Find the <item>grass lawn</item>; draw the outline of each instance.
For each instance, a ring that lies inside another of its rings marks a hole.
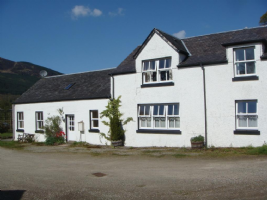
[[[4,139],[8,138],[12,138],[13,137],[13,133],[0,133],[0,138]]]
[[[0,141],[0,147],[2,147],[12,149],[23,149],[23,145],[17,141]]]

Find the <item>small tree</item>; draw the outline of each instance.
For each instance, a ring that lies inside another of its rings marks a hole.
[[[110,99],[107,106],[106,105],[106,109],[100,113],[100,118],[106,117],[110,120],[108,121],[102,121],[103,124],[110,127],[107,135],[104,133],[100,133],[100,135],[110,141],[113,141],[124,140],[124,136],[125,130],[123,129],[123,125],[125,125],[129,122],[134,120],[133,119],[132,117],[129,117],[125,120],[124,121],[121,119],[123,114],[119,111],[121,100],[120,101],[121,96],[120,96],[116,99]]]
[[[261,16],[259,23],[261,25],[267,25],[267,12]]]
[[[64,113],[63,114],[63,109],[58,109],[60,116],[53,116],[49,117],[45,120],[44,131],[45,129],[46,141],[45,143],[48,145],[54,145],[55,143],[60,144],[64,143],[65,139],[65,132],[64,134],[62,127],[61,129],[62,116]]]

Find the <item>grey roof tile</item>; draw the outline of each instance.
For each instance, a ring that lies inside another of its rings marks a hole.
[[[57,76],[44,78],[40,80],[24,93],[14,102],[15,104],[24,103],[47,102],[55,101],[78,100],[85,99],[110,98],[110,78],[109,74],[115,69],[108,69],[106,70],[96,71],[81,73],[66,75]],[[65,88],[71,83],[75,83],[71,88],[67,90]]]

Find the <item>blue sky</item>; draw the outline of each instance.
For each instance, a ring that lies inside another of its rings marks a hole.
[[[117,67],[132,51],[136,46],[142,44],[153,28],[157,28],[167,33],[181,37],[189,37],[252,27],[257,27],[260,18],[267,10],[267,0],[261,0],[178,0],[95,0],[77,0],[73,1],[69,0],[0,0],[0,57],[15,61],[26,61],[53,69],[66,74]]]

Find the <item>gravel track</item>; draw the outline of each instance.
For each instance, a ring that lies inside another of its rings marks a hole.
[[[171,156],[163,157],[148,156],[139,154],[127,156],[113,155],[95,156],[82,148],[52,147],[35,147],[29,146],[23,150],[13,150],[0,148],[0,199],[62,199],[66,200],[81,199],[206,199],[204,200],[215,199],[267,199],[267,157],[263,156],[251,156],[223,158],[212,158],[190,157],[176,158]],[[94,174],[99,172],[102,177],[95,176]],[[119,148],[113,151],[120,151]]]

